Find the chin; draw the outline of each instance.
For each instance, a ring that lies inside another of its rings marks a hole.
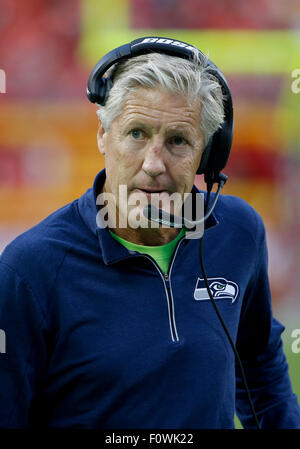
[[[143,211],[145,205],[132,206],[128,205],[128,224],[130,228],[136,229],[143,228],[143,229],[151,227],[151,225],[147,218],[144,216]]]

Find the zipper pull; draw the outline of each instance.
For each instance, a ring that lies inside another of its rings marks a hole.
[[[164,277],[165,281],[169,281],[169,277],[167,273],[163,275],[165,276]]]

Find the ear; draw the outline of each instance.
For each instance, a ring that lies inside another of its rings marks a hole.
[[[100,122],[98,131],[97,136],[98,147],[102,155],[105,155],[105,142],[106,132],[101,122]]]

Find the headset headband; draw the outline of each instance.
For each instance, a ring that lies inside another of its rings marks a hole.
[[[104,77],[104,75],[111,66],[123,60],[144,54],[155,52],[183,58],[191,61],[195,50],[198,51],[199,55],[206,63],[208,67],[207,71],[215,77],[219,83],[222,89],[225,120],[221,128],[218,129],[210,139],[203,152],[199,167],[197,171],[198,174],[204,173],[214,183],[220,172],[226,165],[230,152],[232,143],[234,126],[233,117],[233,110],[231,94],[228,84],[225,77],[218,67],[203,54],[199,49],[184,42],[167,38],[159,37],[143,37],[121,46],[111,51],[107,54],[96,64],[91,73],[88,81],[87,90],[88,99],[93,103],[104,105],[108,97],[112,82],[109,77]]]

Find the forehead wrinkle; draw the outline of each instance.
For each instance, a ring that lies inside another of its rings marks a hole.
[[[166,126],[169,129],[175,129],[176,127],[187,128],[193,128],[198,125],[197,119],[195,116],[194,111],[185,111],[178,120],[178,113],[174,112],[166,111],[158,109],[153,110],[153,108],[149,109],[145,107],[142,107],[137,111],[134,106],[130,106],[123,112],[122,116],[122,120],[125,125],[131,122],[140,122],[145,120],[153,120],[161,122],[168,118],[173,122]],[[163,112],[163,117],[161,116],[160,112]],[[181,110],[182,113],[182,108],[176,108]],[[156,110],[160,114],[157,115]]]
[[[179,112],[183,114],[183,116],[194,116],[196,111],[193,108],[189,107],[180,107],[172,106],[172,110],[167,110],[157,107],[150,106],[145,106],[137,104],[132,104],[132,103],[124,106],[123,113],[129,112],[130,114],[135,113],[146,115],[152,114],[150,113],[153,112],[153,114],[164,114],[174,115],[177,117]]]

